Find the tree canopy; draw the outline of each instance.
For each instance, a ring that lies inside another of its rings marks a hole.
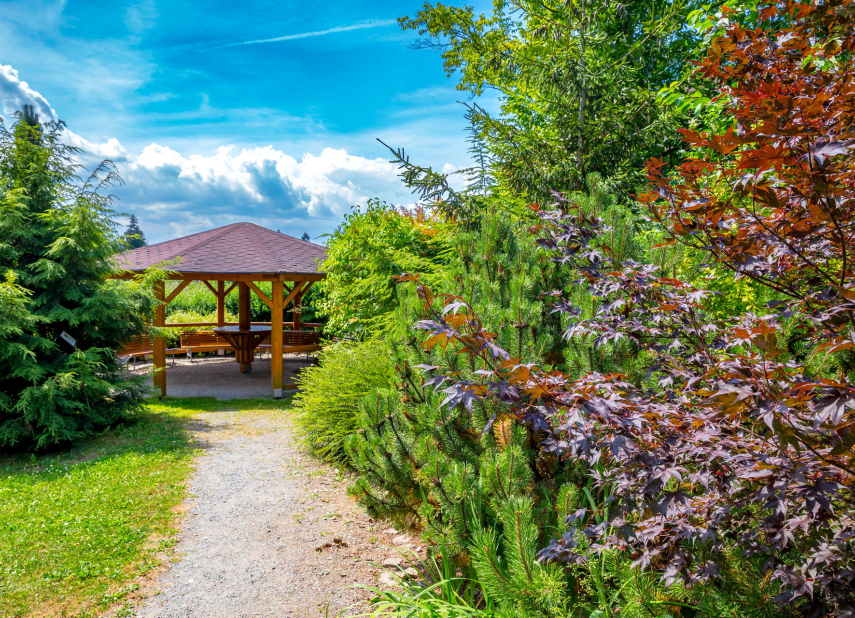
[[[135,215],[131,214],[129,218],[129,222],[123,235],[124,240],[125,240],[130,248],[139,248],[148,245],[144,232],[139,227],[137,218]]]

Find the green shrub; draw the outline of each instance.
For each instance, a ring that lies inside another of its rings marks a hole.
[[[98,192],[118,180],[110,163],[101,164],[87,181],[80,183],[73,149],[65,144],[62,122],[40,123],[30,108],[27,114],[19,113],[9,131],[0,121],[0,316],[0,431],[0,447],[42,449],[76,440],[104,429],[140,407],[143,389],[139,381],[126,377],[113,351],[134,335],[145,332],[156,301],[150,290],[151,281],[110,279],[118,272],[113,256],[127,247],[117,231],[110,197]]]
[[[295,396],[292,409],[300,441],[317,455],[326,460],[341,463],[346,462],[343,446],[344,438],[357,429],[358,401],[372,390],[391,386],[394,381],[394,363],[385,344],[377,339],[363,342],[342,342],[328,346],[319,354],[319,365],[304,369],[297,381],[301,389]]]
[[[600,513],[608,503],[608,495],[593,484],[587,465],[560,458],[540,448],[538,432],[517,421],[515,412],[488,399],[454,407],[444,406],[444,386],[428,383],[420,365],[441,366],[444,374],[477,381],[481,372],[495,369],[481,358],[443,348],[431,331],[412,330],[419,320],[433,320],[447,302],[425,286],[408,283],[397,287],[398,309],[393,327],[387,330],[401,382],[394,388],[376,388],[361,400],[358,430],[348,434],[344,447],[359,475],[350,491],[374,518],[386,519],[421,535],[431,551],[451,560],[480,593],[496,605],[490,614],[523,618],[561,618],[602,614],[607,618],[658,618],[682,610],[694,616],[780,616],[765,588],[738,577],[707,589],[665,588],[658,575],[641,574],[627,554],[616,552],[599,557],[592,551],[587,563],[566,567],[537,562],[537,555],[550,539],[563,532],[566,515],[584,508]],[[559,336],[564,325],[545,309],[539,295],[557,289],[573,289],[587,313],[598,309],[583,287],[562,279],[556,267],[535,250],[526,226],[494,212],[484,212],[479,230],[455,235],[456,259],[449,264],[442,284],[454,291],[474,310],[460,307],[457,319],[477,315],[485,331],[496,334],[491,338],[521,362],[578,372],[619,371],[643,381],[638,352],[622,342],[602,351],[570,346]],[[572,198],[582,208],[611,220],[610,242],[624,255],[643,257],[648,250],[647,238],[637,238],[632,215],[595,190]],[[405,608],[431,615],[416,590],[389,599],[388,615]],[[448,607],[450,615],[474,615]],[[752,565],[734,565],[734,574]]]
[[[330,237],[328,244],[328,257],[323,266],[329,276],[315,287],[320,295],[319,314],[329,318],[327,327],[331,333],[368,337],[390,324],[397,303],[394,290],[395,278],[405,272],[418,272],[428,280],[441,273],[449,257],[449,230],[442,223],[420,211],[411,212],[396,208],[372,199],[364,210],[356,207]]]

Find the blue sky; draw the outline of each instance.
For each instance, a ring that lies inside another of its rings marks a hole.
[[[414,202],[402,185],[377,138],[406,149],[417,162],[448,170],[468,165],[461,101],[466,95],[453,89],[457,80],[445,76],[438,53],[407,49],[417,33],[401,30],[394,20],[421,7],[421,1],[330,1],[323,3],[285,1],[215,2],[148,0],[132,2],[31,0],[22,2],[0,1],[0,112],[7,115],[25,103],[34,103],[44,116],[57,116],[68,122],[70,140],[95,156],[115,159],[126,184],[116,189],[118,211],[136,213],[151,243],[237,221],[253,221],[293,235],[330,233],[352,205],[376,196],[399,205]],[[486,11],[489,2],[481,0],[475,8]]]

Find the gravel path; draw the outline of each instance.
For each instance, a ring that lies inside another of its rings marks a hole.
[[[418,549],[409,539],[368,518],[345,494],[349,479],[296,449],[286,417],[282,413],[221,412],[198,415],[192,429],[206,452],[199,459],[190,487],[190,496],[173,566],[145,587],[137,611],[138,618],[189,618],[306,617],[334,615],[370,596],[366,591],[349,587],[355,584],[375,585],[383,560],[400,555],[392,544]]]

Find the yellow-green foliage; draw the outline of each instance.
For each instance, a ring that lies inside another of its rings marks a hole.
[[[217,317],[216,312],[203,314],[190,310],[182,310],[171,313],[167,318],[166,323],[171,324],[195,323],[202,322],[217,322]],[[224,312],[224,318],[226,322],[233,322],[238,320],[238,316],[228,311]],[[194,327],[188,327],[189,330]]]
[[[301,441],[317,455],[329,461],[344,462],[343,439],[357,429],[357,416],[359,400],[373,390],[391,386],[394,380],[394,363],[384,343],[378,339],[361,342],[341,342],[326,347],[319,355],[319,366],[305,368],[297,380],[301,390],[295,395],[292,411]]]
[[[365,209],[356,208],[330,237],[328,243],[328,257],[323,267],[328,274],[327,278],[317,286],[322,296],[319,314],[329,318],[327,329],[332,333],[369,336],[385,328],[391,320],[396,304],[394,284],[395,278],[403,273],[421,273],[425,281],[433,281],[449,258],[450,233],[448,227],[420,211],[408,212],[372,199]]]

